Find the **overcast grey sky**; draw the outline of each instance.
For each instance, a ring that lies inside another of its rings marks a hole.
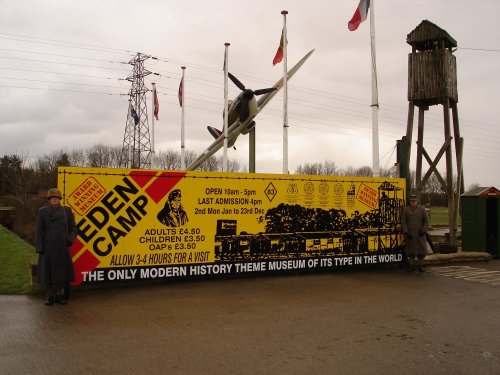
[[[269,87],[282,76],[282,65],[271,66],[283,25],[282,10],[287,9],[288,63],[289,68],[312,48],[317,50],[289,83],[289,168],[292,173],[299,164],[333,160],[339,167],[371,165],[371,88],[369,19],[353,32],[348,31],[347,24],[358,4],[358,0],[324,1],[232,0],[136,1],[58,0],[0,0],[0,154],[23,153],[32,158],[55,151],[86,148],[98,143],[122,145],[127,114],[129,82],[124,80],[132,69],[127,63],[137,51],[155,56],[160,60],[148,60],[146,68],[161,75],[147,77],[146,82],[157,82],[160,104],[160,118],[155,131],[155,150],[180,149],[180,108],[176,97],[183,64],[186,68],[186,148],[199,153],[212,142],[206,125],[221,127],[223,99],[223,65],[224,43],[229,41],[229,70],[247,86],[255,89]],[[500,27],[497,19],[500,9],[498,0],[467,1],[463,0],[425,0],[401,1],[375,0],[376,43],[379,91],[380,166],[388,168],[396,162],[395,142],[405,134],[408,114],[407,87],[407,59],[411,49],[405,38],[422,20],[427,19],[448,32],[458,43],[457,57],[460,128],[465,141],[464,172],[466,187],[473,183],[500,188],[500,138],[498,92],[500,84]],[[257,172],[282,173],[282,97],[279,93],[257,118]],[[427,112],[424,145],[433,159],[444,140],[442,106],[434,106]],[[229,157],[247,163],[248,137],[241,136],[236,143],[237,151],[229,150]],[[239,91],[230,84],[229,96],[234,97]]]

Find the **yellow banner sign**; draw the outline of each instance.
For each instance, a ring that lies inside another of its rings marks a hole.
[[[60,167],[58,173],[58,185],[64,196],[64,204],[73,208],[78,229],[78,237],[71,249],[78,283],[89,283],[105,281],[192,277],[242,273],[324,269],[400,261],[403,241],[400,231],[400,213],[405,201],[403,179],[282,175],[235,173],[180,172],[119,169]]]

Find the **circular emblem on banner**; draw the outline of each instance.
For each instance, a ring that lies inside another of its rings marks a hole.
[[[298,192],[298,188],[297,183],[291,183],[288,185],[287,192],[289,194],[297,194]]]
[[[321,182],[319,186],[319,190],[320,194],[324,195],[328,194],[329,188],[328,184],[325,182]]]
[[[343,193],[344,189],[342,184],[340,183],[336,183],[334,187],[334,193],[337,195],[341,195]]]
[[[304,186],[304,192],[309,195],[313,194],[314,192],[314,184],[311,182],[307,182]]]

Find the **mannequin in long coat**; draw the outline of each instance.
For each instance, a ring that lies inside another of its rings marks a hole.
[[[38,254],[38,261],[37,276],[38,282],[47,286],[48,296],[46,304],[51,306],[54,302],[64,304],[67,302],[62,298],[62,290],[65,283],[75,280],[74,270],[69,248],[75,239],[77,234],[74,216],[70,208],[60,205],[61,193],[56,189],[50,189],[48,196],[49,205],[39,209],[37,217],[35,239],[36,250]]]
[[[410,270],[413,270],[413,264],[416,257],[418,260],[419,271],[423,272],[423,260],[427,252],[427,243],[426,234],[428,230],[429,224],[428,216],[424,208],[418,204],[416,196],[411,196],[410,201],[410,205],[403,210],[402,217],[402,230],[406,237],[406,256],[407,256],[411,266]]]

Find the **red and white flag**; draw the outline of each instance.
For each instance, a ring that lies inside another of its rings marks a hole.
[[[367,17],[370,5],[370,0],[360,0],[360,1],[357,8],[354,13],[354,14],[351,19],[348,23],[348,29],[351,31],[355,31],[363,21],[365,21]]]

